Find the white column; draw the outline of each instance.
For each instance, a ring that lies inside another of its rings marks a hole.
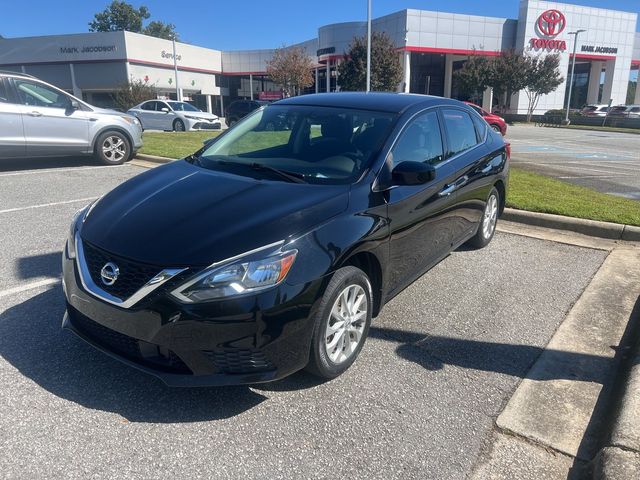
[[[602,67],[602,61],[592,61],[589,75],[589,79],[587,97],[587,103],[592,104],[598,103],[599,90]]]
[[[326,68],[326,92],[329,93],[330,93],[330,85],[331,81],[330,72],[330,59],[327,59]]]
[[[404,60],[403,64],[404,72],[404,92],[409,94],[410,90],[410,80],[411,76],[410,72],[410,68],[411,52],[406,50],[404,53]]]
[[[315,68],[315,92],[316,94],[319,93],[319,68]]]
[[[183,90],[182,88],[178,88],[177,90],[177,94],[178,98],[177,99],[178,101],[182,101],[184,95],[183,94]]]
[[[487,111],[487,112],[492,113],[492,109],[493,91],[491,87],[487,87],[483,93],[482,102],[482,108]]]
[[[81,89],[77,86],[75,77],[74,66],[71,62],[69,65],[70,69],[70,74],[72,86],[73,94],[76,97],[82,99],[82,93]]]
[[[615,67],[616,60],[615,59],[611,60],[607,60],[605,64],[605,74],[602,98],[601,100],[603,104],[607,104],[612,97],[613,84]]]
[[[451,98],[452,80],[453,58],[453,54],[445,54],[445,63],[444,86],[444,97]]]
[[[212,102],[211,95],[206,95],[206,103],[207,111],[208,113],[212,113]]]
[[[249,74],[250,88],[250,99],[252,100],[254,99],[253,86],[253,78],[252,74]]]

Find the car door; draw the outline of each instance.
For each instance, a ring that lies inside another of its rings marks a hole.
[[[503,140],[493,141],[489,146],[489,136],[487,123],[479,116],[458,107],[447,107],[441,109],[441,116],[446,137],[447,149],[447,155],[452,166],[456,171],[457,182],[456,187],[457,194],[455,207],[453,211],[455,218],[455,235],[454,244],[457,245],[471,237],[475,233],[482,218],[486,200],[493,185],[496,173],[500,172],[506,160]]]
[[[55,88],[33,80],[15,78],[13,82],[21,105],[27,156],[45,156],[70,155],[86,153],[92,149],[89,140],[89,119],[87,113],[80,108],[75,108],[69,95]]]
[[[437,109],[429,109],[413,117],[402,130],[391,151],[385,168],[390,168],[404,161],[428,162],[435,167],[435,178],[427,184],[414,186],[395,186],[387,191],[389,225],[390,227],[388,285],[391,296],[449,253],[452,245],[455,218],[452,212],[456,197],[455,191],[456,171],[451,162],[446,161],[442,130]]]
[[[11,158],[24,157],[26,152],[22,113],[22,107],[17,102],[12,92],[9,87],[8,79],[0,78],[0,158]]]
[[[176,117],[176,115],[166,102],[158,101],[156,106],[157,110],[156,113],[158,120],[159,128],[163,130],[173,130],[173,122]]]
[[[156,107],[156,101],[147,101],[140,105],[140,108],[136,110],[136,114],[141,122],[144,129],[157,129],[155,113]]]

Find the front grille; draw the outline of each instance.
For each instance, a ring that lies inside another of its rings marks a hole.
[[[162,268],[155,266],[132,261],[110,253],[83,240],[84,258],[89,272],[94,283],[103,290],[124,301],[135,293],[156,275],[162,271]],[[104,284],[101,277],[101,270],[108,261],[114,263],[119,268],[119,276],[113,285],[109,286]]]
[[[221,372],[225,373],[234,374],[250,373],[266,371],[275,369],[274,367],[260,350],[250,349],[241,349],[237,350],[217,351],[203,351]]]
[[[91,341],[104,348],[120,355],[134,362],[172,373],[187,374],[193,373],[182,360],[172,351],[165,348],[161,349],[155,345],[147,343],[108,328],[92,320],[69,305],[70,313],[69,317],[74,327]],[[141,341],[158,353],[154,355],[143,355],[140,346]]]

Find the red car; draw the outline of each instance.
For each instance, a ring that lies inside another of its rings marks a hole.
[[[501,117],[495,114],[487,112],[484,109],[477,105],[467,101],[463,102],[467,104],[479,113],[491,127],[495,131],[501,133],[503,136],[506,135],[507,127],[505,120]]]

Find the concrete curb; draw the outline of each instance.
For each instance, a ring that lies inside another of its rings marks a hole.
[[[136,154],[134,158],[136,159],[145,161],[155,163],[161,164],[168,163],[175,160],[176,159],[165,157],[152,155],[142,154]]]
[[[640,241],[640,227],[613,223],[575,218],[571,217],[506,208],[502,217],[505,220],[534,226],[572,231],[578,233],[591,236],[615,240],[636,241]]]

